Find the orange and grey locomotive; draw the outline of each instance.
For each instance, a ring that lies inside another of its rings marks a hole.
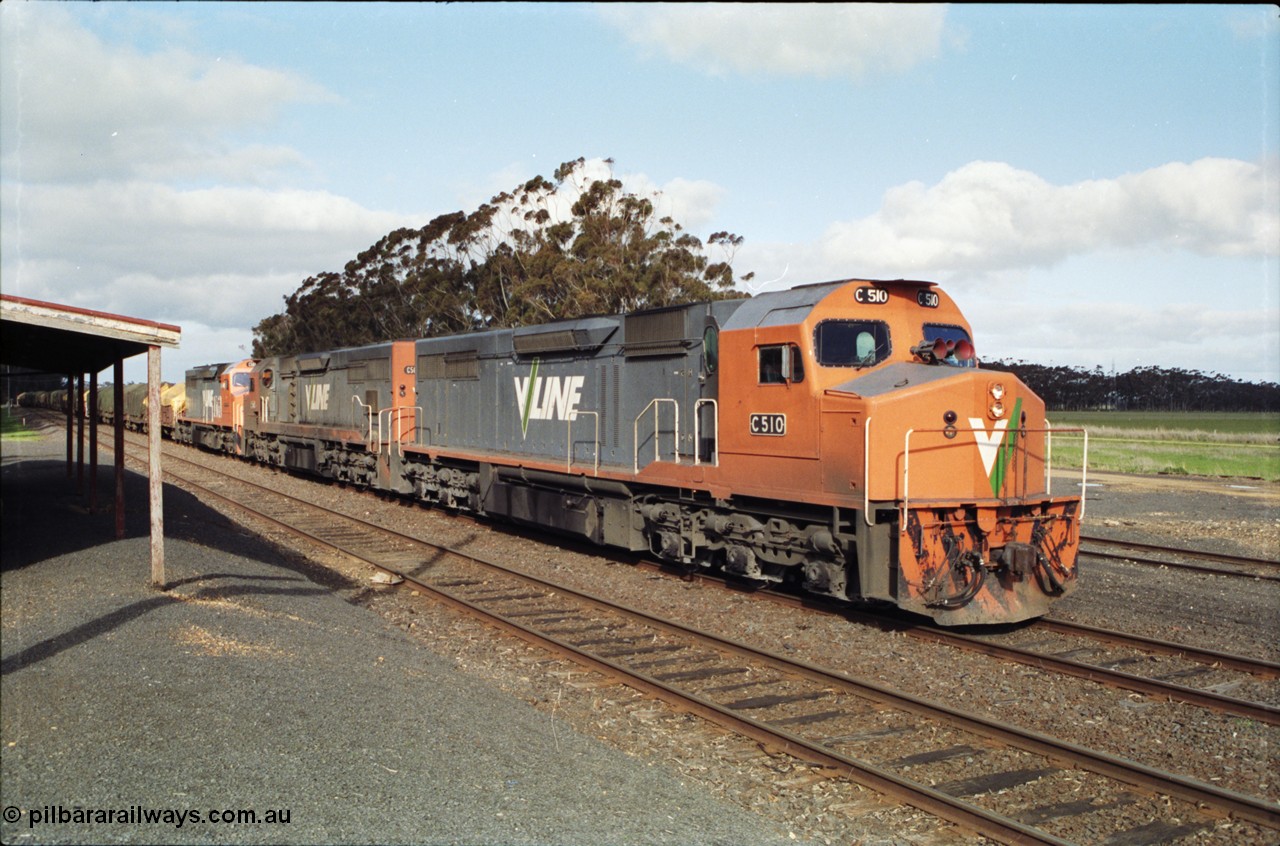
[[[790,582],[818,595],[888,603],[948,625],[1006,623],[1037,616],[1074,587],[1082,503],[1079,497],[1053,497],[1048,490],[1050,435],[1043,402],[1012,375],[978,368],[969,325],[946,293],[929,282],[845,280],[733,300],[213,366],[188,372],[188,418],[179,423],[185,441],[273,464],[408,496],[429,504],[558,531],[691,566],[716,567],[756,582]]]

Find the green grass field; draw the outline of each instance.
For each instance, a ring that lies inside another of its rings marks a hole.
[[[1055,427],[1083,426],[1089,433],[1089,470],[1156,475],[1192,475],[1234,477],[1280,481],[1280,415],[1257,413],[1151,412],[1065,412],[1048,415]],[[1054,438],[1054,464],[1060,466],[1080,466],[1082,450],[1079,438],[1064,435]]]
[[[0,417],[0,434],[6,439],[24,439],[38,437],[35,432],[24,427],[22,423],[23,416],[22,409],[5,409]]]

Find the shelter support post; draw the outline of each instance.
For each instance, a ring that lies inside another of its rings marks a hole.
[[[68,401],[75,410],[75,415],[77,427],[77,494],[83,497],[84,489],[85,434],[85,419],[83,399],[84,391],[84,373],[76,375],[75,383],[68,386]]]
[[[90,375],[89,400],[88,414],[89,418],[90,487],[89,508],[90,513],[96,513],[98,492],[97,487],[98,447],[97,415],[96,410],[98,406],[98,374],[95,372]]]
[[[123,539],[125,535],[124,455],[124,423],[123,416],[124,402],[123,359],[117,358],[113,366],[113,440],[115,483],[115,530],[117,539]]]
[[[151,528],[151,581],[154,586],[163,587],[165,583],[161,452],[161,406],[160,395],[161,373],[161,347],[151,344],[148,348],[148,411],[149,475]]]
[[[68,398],[66,409],[66,447],[67,479],[73,478],[74,453],[73,449],[74,433],[74,420],[70,396],[74,388],[74,374],[66,374]]]

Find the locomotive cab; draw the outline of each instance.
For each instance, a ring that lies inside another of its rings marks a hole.
[[[1047,490],[1047,428],[1043,403],[1013,375],[978,369],[969,325],[952,301],[930,282],[860,282],[856,280],[763,296],[740,307],[721,338],[722,354],[746,365],[721,381],[721,480],[735,491],[773,500],[824,504],[835,510],[828,523],[836,552],[805,564],[808,588],[886,601],[949,625],[1016,621],[1044,614],[1052,600],[1074,589],[1079,528],[1078,498],[1050,499]]]
[[[252,402],[254,387],[252,373],[255,362],[252,358],[235,362],[211,365],[187,371],[184,389],[185,407],[175,426],[175,435],[178,440],[211,450],[243,455],[245,416],[246,404]]]

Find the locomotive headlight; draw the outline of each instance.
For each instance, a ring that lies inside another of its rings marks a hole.
[[[993,418],[998,419],[1003,418],[1005,410],[1003,404],[998,401],[991,403],[990,412]]]
[[[990,388],[990,393],[993,399],[998,402],[1002,399],[1005,393],[1005,389],[1002,383],[993,383]]]

